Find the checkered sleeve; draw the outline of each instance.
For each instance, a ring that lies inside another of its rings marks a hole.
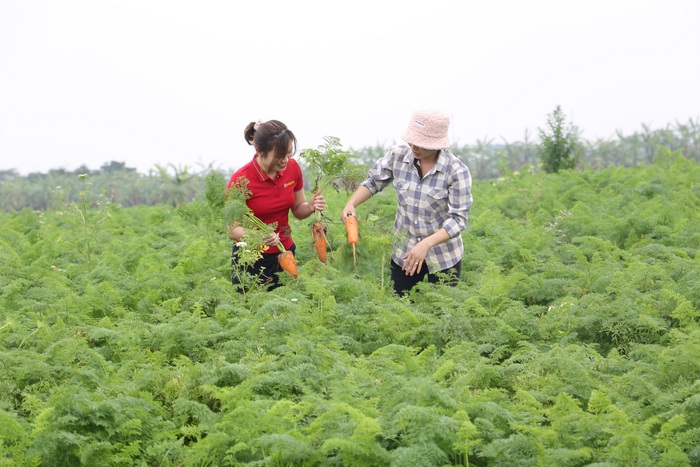
[[[395,151],[392,149],[385,154],[382,158],[378,160],[371,169],[365,181],[360,184],[366,187],[371,193],[373,195],[383,190],[394,178],[394,164],[396,156]]]
[[[448,191],[448,216],[443,226],[451,238],[459,236],[466,227],[471,206],[473,201],[471,190],[472,181],[468,168],[464,167],[460,170],[455,171],[451,185]]]

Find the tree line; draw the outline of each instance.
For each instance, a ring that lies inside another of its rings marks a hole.
[[[525,170],[541,170],[555,172],[560,168],[598,169],[614,166],[627,167],[651,163],[660,147],[680,152],[687,158],[700,161],[700,119],[690,119],[684,123],[679,121],[656,129],[647,124],[642,124],[642,129],[627,135],[618,130],[614,138],[589,140],[582,139],[578,127],[566,121],[558,106],[549,116],[548,128],[538,128],[538,138],[526,131],[523,140],[514,142],[485,137],[472,144],[454,145],[449,149],[468,165],[474,179],[496,179],[510,172]],[[213,164],[197,169],[170,164],[166,166],[157,165],[146,174],[139,173],[122,162],[112,161],[93,171],[83,165],[76,170],[52,169],[45,173],[32,173],[22,177],[13,169],[0,171],[0,209],[8,211],[25,209],[46,209],[78,201],[86,189],[108,201],[125,206],[166,204],[175,206],[191,200],[203,191],[205,176],[213,169]],[[388,146],[378,144],[357,149],[349,148],[356,162],[369,167],[388,150]]]

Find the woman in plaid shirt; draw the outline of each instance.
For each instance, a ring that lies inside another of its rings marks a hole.
[[[397,208],[394,226],[395,241],[391,264],[391,278],[397,294],[404,295],[427,275],[428,281],[434,283],[446,277],[449,285],[457,285],[461,271],[461,261],[464,251],[461,233],[466,227],[472,201],[470,172],[467,166],[448,150],[449,145],[448,132],[450,121],[449,116],[438,110],[422,110],[414,112],[402,137],[409,145],[396,145],[377,161],[364,181],[352,195],[341,214],[341,221],[356,215],[355,208],[393,182],[397,198]]]

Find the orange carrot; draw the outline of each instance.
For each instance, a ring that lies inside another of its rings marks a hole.
[[[354,216],[351,215],[346,218],[345,224],[347,232],[348,242],[352,245],[353,251],[353,261],[356,266],[356,246],[358,242],[359,238],[358,231],[358,219]]]
[[[284,271],[288,272],[296,278],[298,277],[298,271],[296,261],[294,255],[291,251],[285,250],[278,256],[278,260],[280,265]]]
[[[316,250],[318,257],[321,262],[326,263],[327,259],[327,237],[326,239],[327,228],[323,222],[317,221],[312,224],[312,233]]]
[[[348,238],[348,243],[355,245],[358,243],[359,236],[358,235],[358,222],[355,216],[350,215],[346,219],[345,224],[347,232]]]

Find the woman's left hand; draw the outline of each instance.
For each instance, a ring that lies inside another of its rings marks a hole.
[[[269,246],[277,246],[278,243],[280,243],[280,236],[278,233],[274,232],[263,237],[263,244]]]
[[[314,207],[315,212],[316,211],[321,211],[325,210],[326,206],[326,202],[324,196],[319,192],[312,194],[309,204]]]
[[[402,270],[404,270],[407,275],[411,276],[418,273],[421,269],[429,249],[423,242],[419,242],[404,255],[403,260]]]

